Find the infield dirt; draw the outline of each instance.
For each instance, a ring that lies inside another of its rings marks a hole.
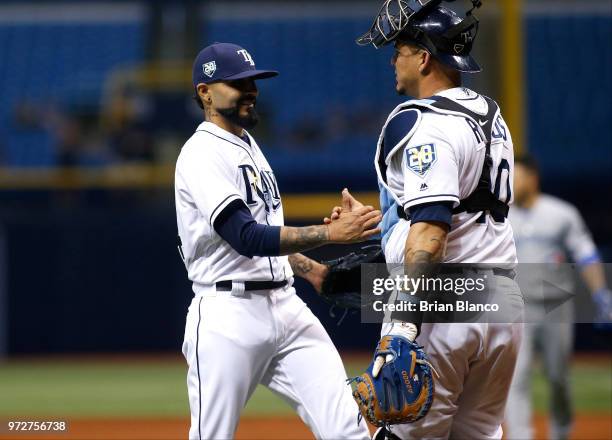
[[[37,434],[33,436],[26,433],[0,435],[0,440],[35,439],[84,440],[183,440],[187,438],[189,419],[116,419],[75,419],[69,421],[69,432],[58,435]],[[312,435],[306,426],[296,417],[271,417],[267,418],[243,418],[240,423],[236,437],[237,440],[284,440],[313,439]],[[612,420],[607,414],[600,415],[579,415],[576,420],[575,428],[571,440],[607,440],[612,438]],[[536,419],[537,439],[547,439],[546,432],[547,421],[545,417],[539,415]]]

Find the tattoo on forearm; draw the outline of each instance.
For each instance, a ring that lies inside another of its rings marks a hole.
[[[442,254],[439,252],[434,253],[424,250],[414,250],[411,248],[407,248],[405,255],[405,263],[440,263]]]
[[[420,248],[416,248],[408,247],[405,252],[405,265],[406,263],[405,273],[412,278],[419,278],[423,276],[427,277],[434,273],[437,265],[441,262],[443,256],[444,246],[444,240],[440,237],[432,236],[426,246],[421,245]],[[428,250],[423,249],[422,247],[428,248]]]
[[[323,225],[318,226],[298,227],[282,227],[280,241],[280,251],[281,255],[287,255],[296,253],[315,248],[329,242],[329,232],[327,226]]]
[[[303,277],[309,273],[313,270],[313,261],[306,257],[300,254],[293,254],[288,257],[290,265],[296,275]]]
[[[418,250],[413,253],[413,255],[411,259],[413,263],[429,263],[433,262],[434,258],[433,254],[427,251],[422,250]]]
[[[439,268],[439,264],[442,260],[445,253],[446,233],[436,231],[422,225],[415,230],[416,234],[411,230],[407,238],[404,256],[404,272],[407,277],[414,280],[435,276]],[[402,314],[403,319],[418,325],[422,319],[420,312],[414,312],[407,315]],[[410,292],[410,294],[415,296],[419,301],[428,300],[428,291],[421,288],[420,290]]]
[[[405,253],[405,263],[438,263],[441,261],[444,249],[444,239],[440,237],[434,236],[429,238],[429,242],[425,245],[421,244],[418,249],[414,249],[411,247],[406,248]]]
[[[442,238],[438,237],[431,237],[430,240],[430,242],[437,242],[437,243],[441,250],[443,247],[443,242]]]
[[[405,259],[406,266],[405,271],[406,275],[412,278],[419,278],[423,276],[427,277],[434,272],[437,265],[440,261],[440,259],[430,252],[423,250],[413,250],[410,248],[406,250]]]

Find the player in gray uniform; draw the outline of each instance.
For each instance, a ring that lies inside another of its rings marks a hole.
[[[519,263],[547,263],[531,266],[524,264],[519,272],[520,287],[526,300],[526,323],[506,413],[507,420],[508,438],[526,440],[533,438],[531,419],[531,389],[530,384],[533,352],[536,345],[540,348],[543,358],[544,370],[550,384],[551,396],[551,418],[549,439],[565,439],[569,437],[572,423],[571,397],[569,379],[569,364],[573,343],[573,319],[574,309],[572,301],[563,301],[563,292],[573,292],[575,288],[572,272],[563,270],[561,264],[569,259],[580,266],[582,276],[592,294],[597,310],[597,320],[604,322],[612,319],[612,295],[606,286],[603,268],[597,250],[578,210],[567,202],[540,192],[537,164],[532,157],[515,158],[514,200],[516,205],[510,211],[509,217],[514,231]],[[554,287],[541,281],[554,279]],[[547,312],[554,309],[554,316]]]

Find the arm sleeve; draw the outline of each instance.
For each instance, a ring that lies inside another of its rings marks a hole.
[[[278,256],[280,247],[280,226],[273,226],[258,224],[254,219],[249,209],[242,200],[232,200],[217,216],[213,225],[216,232],[236,250],[240,254],[249,258],[256,256]]]
[[[582,266],[601,261],[591,235],[584,222],[578,210],[572,207],[570,213],[566,234],[564,234],[564,245],[567,251],[575,262]]]
[[[425,133],[412,139],[404,149],[402,160],[402,168],[404,179],[404,187],[403,208],[407,213],[410,208],[426,203],[443,202],[450,202],[454,208],[459,204],[459,169],[454,150],[448,141],[442,138],[439,134],[429,136]]]
[[[409,209],[411,225],[420,222],[438,222],[446,224],[450,227],[452,223],[452,216],[453,202],[435,202],[413,206]]]
[[[182,187],[186,189],[201,214],[213,225],[216,218],[223,209],[233,201],[242,199],[242,191],[238,185],[239,172],[238,167],[231,163],[230,159],[223,156],[206,145],[191,145],[187,150],[183,150],[176,169],[177,179],[182,180]]]

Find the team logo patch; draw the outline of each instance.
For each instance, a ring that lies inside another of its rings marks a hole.
[[[203,64],[203,70],[204,74],[208,76],[209,78],[213,76],[216,70],[216,62],[212,61],[207,63]]]
[[[433,166],[437,159],[436,149],[434,144],[426,144],[420,146],[410,147],[406,150],[407,164],[410,169],[418,175],[421,176],[425,175],[428,170]]]

